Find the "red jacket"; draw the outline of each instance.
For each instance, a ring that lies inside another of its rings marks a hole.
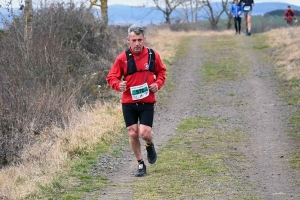
[[[121,103],[135,103],[139,102],[144,103],[156,103],[155,93],[150,92],[149,96],[139,100],[132,100],[130,91],[130,87],[144,84],[146,81],[149,87],[153,83],[157,83],[159,89],[164,85],[166,76],[166,69],[161,60],[159,55],[155,50],[155,71],[153,72],[147,71],[143,71],[148,63],[148,48],[144,47],[142,52],[137,55],[131,51],[132,55],[134,56],[134,60],[137,68],[137,71],[142,70],[141,72],[135,72],[134,74],[128,75],[125,78],[124,77],[127,73],[127,59],[125,51],[123,52],[117,57],[106,78],[107,83],[116,91],[121,92],[119,87],[121,78],[124,78],[124,82],[127,81],[126,90],[122,95]]]
[[[288,10],[289,9],[285,10],[284,14],[284,18],[288,20],[291,20],[296,17],[295,13],[292,9]]]

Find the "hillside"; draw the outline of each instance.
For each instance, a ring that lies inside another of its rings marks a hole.
[[[146,25],[151,23],[155,24],[164,22],[164,18],[162,12],[159,11],[152,7],[136,7],[120,5],[114,5],[109,7],[109,22],[112,24],[130,24],[134,23]],[[281,9],[285,9],[289,4],[285,3],[274,3],[259,3],[255,4],[253,11],[253,15],[263,15],[268,12],[275,10]],[[177,13],[181,11],[177,8],[177,12],[173,12],[171,16],[174,19],[180,19],[181,15]],[[199,13],[200,20],[204,20],[203,15],[204,17],[204,11]],[[300,6],[291,5],[294,10],[300,10]],[[214,7],[218,11],[219,4],[215,2]],[[226,17],[225,15],[222,17]]]
[[[153,7],[143,7],[120,5],[113,5],[108,8],[109,19],[109,23],[114,25],[135,24],[140,24],[144,25],[164,23],[164,18],[163,13],[157,10]],[[253,15],[263,15],[266,13],[275,10],[284,9],[290,4],[284,3],[271,2],[269,3],[256,3],[253,11]],[[6,9],[0,8],[0,28],[3,28],[3,20],[7,20],[11,21],[12,18]],[[173,12],[171,16],[173,20],[182,18],[180,13],[181,9],[177,9],[177,12]],[[20,15],[21,13],[18,8],[13,9],[14,15]],[[99,9],[94,9],[93,11],[96,16],[100,16],[101,14]],[[203,10],[199,15],[199,20],[204,20],[203,16],[205,15]],[[291,5],[294,10],[300,10],[300,6]],[[216,3],[213,6],[217,11],[220,4]],[[226,17],[225,15],[222,17]]]

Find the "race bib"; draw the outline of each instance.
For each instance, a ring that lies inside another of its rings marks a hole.
[[[247,11],[251,10],[251,6],[244,6],[244,11]]]
[[[145,83],[144,84],[137,86],[130,87],[130,89],[131,95],[133,100],[139,100],[144,98],[148,96],[149,96],[149,90],[148,85],[149,84]]]

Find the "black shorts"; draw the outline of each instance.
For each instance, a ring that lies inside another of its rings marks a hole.
[[[152,103],[133,103],[131,104],[122,104],[122,109],[126,127],[130,126],[134,124],[138,124],[138,120],[140,124],[146,125],[152,127],[154,115],[154,104]]]

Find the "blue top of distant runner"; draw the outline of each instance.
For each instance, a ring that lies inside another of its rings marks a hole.
[[[241,16],[237,13],[242,12],[242,6],[234,4],[233,4],[231,8],[231,12],[235,18],[239,17]]]

